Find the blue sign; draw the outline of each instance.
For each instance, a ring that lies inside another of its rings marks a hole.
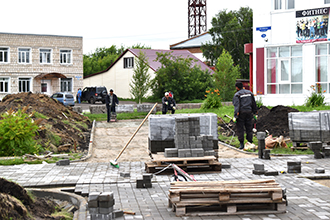
[[[77,79],[81,79],[83,77],[81,76],[75,76]]]
[[[256,31],[265,32],[269,30],[271,30],[271,26],[268,26],[264,27],[258,27],[257,26]]]
[[[262,34],[261,37],[264,38],[266,37],[266,34]]]

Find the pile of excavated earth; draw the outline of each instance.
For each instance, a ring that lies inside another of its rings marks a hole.
[[[71,107],[66,107],[62,104],[46,95],[42,94],[35,94],[30,92],[28,93],[23,93],[7,95],[0,103],[0,115],[11,109],[12,110],[16,111],[26,106],[28,106],[27,113],[34,113],[33,119],[41,118],[40,128],[35,138],[42,147],[54,153],[68,152],[76,150],[83,151],[88,148],[90,132],[92,122],[86,117],[73,111]]]
[[[269,109],[264,106],[260,107],[258,111],[258,119],[254,122],[254,126],[258,132],[265,132],[274,137],[278,137],[281,136],[285,137],[289,137],[288,114],[288,113],[293,112],[298,112],[298,110],[293,108],[279,105]],[[220,133],[226,136],[232,136],[234,132],[237,132],[236,128],[236,124],[232,121],[225,123],[220,117],[218,121],[220,128]]]

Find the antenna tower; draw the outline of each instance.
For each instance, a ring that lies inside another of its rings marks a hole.
[[[188,0],[188,38],[194,37],[207,31],[207,20],[206,22],[207,17],[206,4],[206,0]]]

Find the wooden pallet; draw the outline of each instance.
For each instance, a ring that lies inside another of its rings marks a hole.
[[[283,198],[282,188],[273,180],[251,180],[249,181],[225,181],[203,182],[173,182],[169,191],[169,206],[175,211],[177,216],[194,216],[217,215],[257,214],[282,213],[286,212],[286,202]]]
[[[151,156],[152,160],[150,162],[146,162],[145,164],[145,168],[146,172],[151,173],[153,173],[160,169],[161,169],[167,166],[171,163],[173,163],[185,170],[191,169],[206,170],[221,171],[221,163],[217,160],[215,156],[193,157],[186,157],[182,158],[176,157],[172,157],[166,158],[163,153],[160,153],[156,154],[151,154]]]

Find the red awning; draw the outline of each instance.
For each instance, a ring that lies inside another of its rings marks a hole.
[[[47,79],[62,78],[67,78],[66,76],[60,73],[43,73],[38,75],[33,79]]]

